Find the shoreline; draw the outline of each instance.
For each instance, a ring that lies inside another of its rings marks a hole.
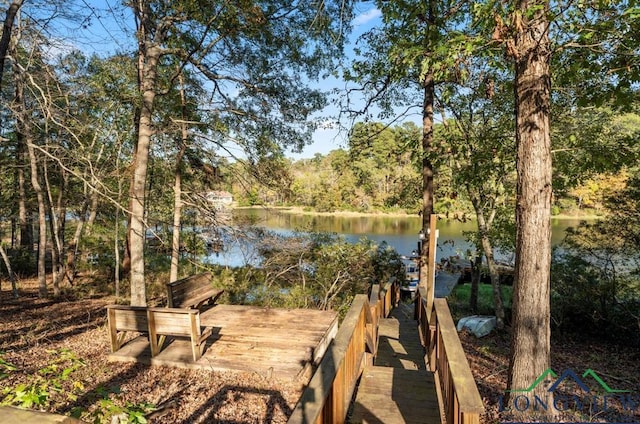
[[[411,214],[404,212],[393,212],[389,213],[385,212],[366,212],[344,211],[322,212],[306,210],[302,207],[298,206],[269,206],[257,205],[255,206],[242,206],[232,207],[233,210],[256,209],[271,210],[291,214],[315,216],[328,216],[351,217],[416,217],[420,216],[417,214]]]
[[[234,206],[230,209],[235,210],[258,209],[277,211],[283,213],[300,215],[317,216],[358,217],[397,217],[418,218],[421,216],[417,213],[395,212],[380,212],[382,211],[370,212],[340,211],[326,212],[321,212],[309,210],[304,210],[304,208],[299,206],[271,206],[258,205],[254,206]],[[566,214],[551,215],[551,220],[577,220],[594,221],[607,217],[593,214],[578,214],[574,215]],[[445,219],[444,215],[438,214],[439,218]],[[475,215],[470,218],[475,220]],[[449,219],[455,220],[454,217]]]

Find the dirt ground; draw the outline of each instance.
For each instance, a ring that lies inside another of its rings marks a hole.
[[[105,305],[114,302],[113,297],[85,294],[81,300],[69,295],[53,300],[38,299],[35,284],[22,281],[20,299],[13,299],[5,281],[0,296],[0,403],[19,397],[14,403],[33,402],[36,408],[67,415],[75,411],[87,422],[109,422],[112,415],[124,414],[132,418],[144,416],[154,423],[285,423],[303,390],[299,382],[281,381],[250,373],[225,373],[107,362],[109,343],[107,338]],[[640,400],[640,350],[569,338],[554,342],[552,366],[555,371],[570,369],[580,372],[592,368],[612,388],[631,391]],[[508,360],[508,335],[493,334],[480,339],[468,333],[461,333],[461,340],[486,408],[482,422],[494,424],[505,420],[499,412],[499,403],[506,387]],[[587,418],[592,422],[608,422],[619,418],[600,413]],[[626,422],[640,423],[640,401],[634,415],[629,416]]]
[[[107,362],[106,357],[110,350],[107,334],[105,305],[113,303],[113,298],[97,295],[90,299],[77,300],[69,297],[52,300],[38,299],[36,288],[23,282],[20,299],[13,299],[4,284],[0,302],[0,404],[17,393],[23,394],[23,399],[34,398],[38,409],[69,415],[75,410],[82,411],[81,419],[91,422],[110,422],[109,416],[123,413],[132,417],[146,415],[154,423],[285,423],[303,390],[300,383],[270,379],[253,373],[200,371],[162,367],[153,367],[137,364]],[[16,369],[7,369],[6,363],[13,365]]]
[[[551,368],[561,378],[565,371],[573,371],[588,388],[590,392],[583,392],[572,380],[559,386],[561,390],[554,392],[559,403],[558,410],[563,410],[565,399],[573,399],[577,397],[583,401],[590,398],[595,401],[596,408],[590,411],[585,402],[580,415],[570,411],[574,406],[571,400],[567,405],[571,406],[567,412],[558,413],[553,422],[591,422],[640,423],[640,351],[636,348],[608,344],[592,340],[580,339],[579,334],[571,337],[552,337]],[[506,398],[507,372],[508,374],[509,335],[492,333],[480,339],[468,332],[462,331],[460,338],[485,407],[483,422],[490,423],[514,421],[514,417],[503,409],[514,409],[513,404],[507,404]],[[582,378],[583,373],[590,369],[594,371],[610,389],[628,391],[624,393],[607,393],[589,377]],[[517,422],[530,421],[530,417],[526,416],[531,408],[518,418]],[[607,408],[602,408],[602,400],[609,395],[609,403]],[[629,401],[625,407],[615,397],[620,396]],[[527,409],[520,402],[521,409]]]

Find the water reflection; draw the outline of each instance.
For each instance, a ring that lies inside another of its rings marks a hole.
[[[259,208],[233,210],[233,225],[250,224],[283,234],[290,234],[295,231],[310,232],[324,232],[342,235],[349,241],[355,242],[365,237],[377,243],[386,242],[402,254],[408,254],[417,247],[418,235],[422,227],[422,219],[417,216],[345,216],[339,215],[325,216],[297,214]],[[464,222],[440,219],[437,224],[439,235],[436,260],[456,255],[465,256],[472,247],[465,239],[464,233],[476,230],[475,222],[471,221]],[[259,260],[253,250],[251,239],[237,234],[229,229],[224,234],[224,250],[217,255],[210,255],[205,262],[233,266],[239,266],[247,264],[257,264]],[[552,245],[558,245],[564,237],[567,228],[578,225],[581,220],[563,220],[553,219],[552,224]],[[497,258],[509,261],[513,259],[510,252],[497,253]]]

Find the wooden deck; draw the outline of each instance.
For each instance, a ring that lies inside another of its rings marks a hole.
[[[201,313],[201,326],[213,328],[213,335],[208,339],[203,356],[197,361],[193,361],[189,342],[185,340],[171,340],[156,357],[151,358],[149,343],[146,336],[139,336],[128,343],[116,352],[109,355],[109,361],[139,362],[155,365],[224,371],[249,371],[276,378],[297,380],[305,382],[310,378],[314,366],[319,362],[338,330],[338,318],[335,312],[301,309],[292,310],[221,304]]]
[[[424,349],[421,344],[416,322],[413,318],[413,308],[405,304],[401,304],[391,312],[391,317],[380,320],[378,352],[373,366],[366,367],[357,390],[357,394],[350,422],[355,423],[384,424],[410,423],[429,424],[442,422],[435,381],[432,373],[426,369]]]

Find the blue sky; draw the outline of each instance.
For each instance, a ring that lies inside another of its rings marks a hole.
[[[302,153],[290,153],[288,156],[294,159],[311,158],[318,153],[324,155],[333,150],[346,147],[346,133],[338,131],[337,126],[332,121],[328,120],[326,125],[314,132],[312,144],[308,145]],[[353,57],[352,50],[354,43],[361,35],[377,25],[381,23],[381,13],[378,9],[371,5],[362,3],[356,9],[357,13],[353,21],[353,31],[349,39],[349,46],[347,46],[348,57]],[[320,83],[321,89],[328,90],[335,88],[344,88],[343,82],[332,79]],[[336,106],[330,105],[324,111],[325,115],[330,116],[337,116],[338,112]]]
[[[90,16],[79,28],[77,23],[63,26],[68,38],[74,40],[74,47],[79,48],[87,53],[95,53],[101,56],[106,56],[121,51],[130,51],[132,47],[133,35],[135,31],[135,25],[131,9],[122,5],[120,0],[85,0],[79,3],[69,2],[69,7],[77,7],[73,11],[82,16]],[[311,158],[318,153],[323,154],[346,145],[346,134],[340,133],[331,121],[327,119],[327,124],[314,133],[312,144],[306,147],[302,153],[288,152],[288,156],[295,159],[306,158]],[[356,40],[364,33],[381,22],[381,12],[368,2],[362,2],[357,5],[352,31],[347,48],[348,55],[352,57],[352,49]],[[318,83],[320,88],[324,90],[330,90],[336,88],[344,88],[344,83],[335,79],[327,79]],[[337,116],[338,110],[336,106],[330,105],[318,116]],[[65,50],[64,44],[55,48],[59,50]]]

